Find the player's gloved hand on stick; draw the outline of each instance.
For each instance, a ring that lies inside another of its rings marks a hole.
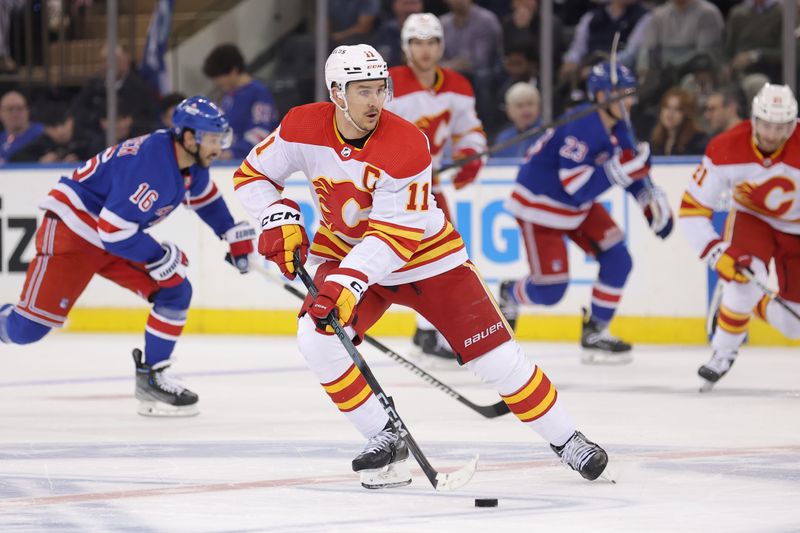
[[[249,271],[249,261],[248,257],[254,250],[253,242],[256,236],[255,228],[249,222],[238,222],[222,235],[223,240],[229,243],[229,249],[230,263],[240,271],[243,275]]]
[[[259,253],[277,264],[285,277],[292,280],[296,277],[296,273],[293,261],[294,250],[299,249],[300,261],[303,265],[307,258],[309,246],[309,240],[303,224],[303,218],[298,204],[291,199],[281,199],[272,204],[260,214],[262,230],[258,243],[258,249]]]
[[[343,268],[338,268],[330,271],[326,276],[320,288],[317,296],[310,307],[308,313],[313,317],[319,320],[326,319],[334,309],[337,311],[340,324],[344,327],[352,322],[356,307],[368,287],[368,278],[361,272],[353,269]]]
[[[673,215],[665,193],[660,187],[653,185],[644,188],[636,198],[650,227],[657,236],[664,240],[671,233],[674,223]]]
[[[751,272],[752,256],[746,252],[735,247],[724,241],[718,239],[709,244],[701,258],[706,259],[710,267],[716,270],[721,278],[727,281],[734,281],[740,283],[745,283],[749,282],[748,278],[742,273],[746,270]]]
[[[615,154],[604,163],[603,167],[610,182],[625,188],[629,187],[632,183],[646,178],[649,174],[651,157],[649,143],[641,143],[637,147],[639,151],[635,153],[629,149]]]
[[[473,182],[476,178],[479,171],[483,165],[482,158],[477,157],[464,165],[463,165],[453,178],[453,184],[456,189],[460,189]],[[477,154],[476,150],[469,148],[458,150],[453,156],[453,160],[457,161],[468,157]]]
[[[161,258],[145,265],[150,275],[157,282],[159,286],[167,288],[176,286],[183,282],[186,277],[186,268],[189,264],[188,259],[184,253],[173,243],[165,241],[160,245],[165,253]]]

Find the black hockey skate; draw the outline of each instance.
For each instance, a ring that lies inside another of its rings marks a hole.
[[[433,329],[423,329],[417,328],[412,341],[414,345],[418,347],[424,355],[431,356],[430,361],[434,363],[456,361],[455,355],[452,351],[440,337],[437,331]]]
[[[700,388],[700,392],[706,392],[710,391],[714,384],[722,378],[731,368],[738,354],[738,351],[726,350],[715,350],[710,360],[706,364],[701,366],[698,370],[698,375],[706,381]]]
[[[588,364],[626,364],[631,362],[632,358],[630,353],[632,346],[628,343],[610,334],[607,327],[602,326],[593,320],[587,309],[582,308],[583,320],[581,342],[584,352],[582,356],[582,362]]]
[[[381,432],[369,439],[364,449],[352,462],[353,471],[360,473],[362,487],[370,489],[390,488],[404,486],[411,483],[411,476],[409,468],[405,463],[409,454],[407,445],[390,421]]]
[[[138,413],[144,416],[167,417],[183,417],[194,416],[198,414],[198,395],[187,389],[178,381],[165,372],[169,367],[169,363],[165,361],[152,367],[144,363],[144,355],[140,349],[133,349],[133,358],[136,365],[136,383],[135,394],[140,403],[138,409]]]
[[[602,475],[608,463],[608,457],[606,452],[598,445],[590,441],[580,432],[576,431],[564,445],[560,446],[551,445],[552,450],[560,457],[563,463],[579,473],[584,478],[591,481],[596,479]]]
[[[512,331],[515,331],[516,324],[519,313],[519,305],[513,298],[512,292],[515,282],[514,280],[506,280],[501,283],[497,303],[502,314],[508,323]]]

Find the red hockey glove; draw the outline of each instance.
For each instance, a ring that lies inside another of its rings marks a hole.
[[[734,281],[740,283],[745,283],[749,282],[748,278],[742,273],[745,270],[751,270],[752,259],[751,255],[730,245],[726,242],[718,239],[708,245],[701,258],[706,259],[710,267],[716,270],[722,279],[729,281]]]
[[[353,319],[356,307],[368,287],[368,279],[364,274],[357,270],[345,268],[338,268],[330,271],[325,278],[317,296],[311,305],[308,312],[311,316],[319,320],[325,319],[336,309],[340,323],[343,327],[349,325]],[[328,326],[327,331],[332,331]]]
[[[254,249],[253,241],[256,236],[256,232],[253,226],[247,222],[238,222],[222,235],[222,239],[229,243],[230,251],[230,261],[232,265],[238,269],[240,273],[244,274],[249,271],[249,254],[253,253]]]
[[[187,258],[183,252],[173,243],[164,241],[161,245],[165,252],[161,258],[145,265],[150,275],[157,282],[159,286],[167,288],[176,286],[183,282],[186,277],[186,268],[189,263]]]
[[[270,205],[260,216],[262,230],[258,244],[258,252],[270,260],[277,263],[283,275],[290,280],[295,278],[296,274],[293,262],[294,251],[299,248],[301,263],[305,263],[308,254],[309,244],[307,234],[303,226],[303,218],[297,203],[289,199],[282,199]]]
[[[460,189],[473,182],[476,178],[479,171],[483,165],[482,159],[478,157],[463,165],[453,178],[453,184],[456,189]],[[478,153],[475,149],[467,148],[457,151],[453,156],[454,161],[466,158]]]
[[[665,193],[660,187],[653,185],[644,188],[641,193],[637,196],[637,200],[650,227],[657,236],[664,240],[670,234],[673,228],[674,218]]]

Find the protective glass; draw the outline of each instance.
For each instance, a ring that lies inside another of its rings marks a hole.
[[[382,87],[374,88],[362,86],[356,86],[349,84],[346,91],[347,99],[352,103],[360,104],[377,103],[381,105],[391,100],[393,92],[393,84],[391,78],[386,77],[386,84]]]

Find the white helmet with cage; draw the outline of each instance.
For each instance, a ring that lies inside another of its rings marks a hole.
[[[444,34],[442,25],[438,18],[431,13],[414,13],[407,17],[401,29],[401,44],[404,52],[408,57],[408,46],[411,39],[427,40],[435,38],[439,39],[443,51],[444,47]]]
[[[328,57],[325,66],[325,79],[330,98],[333,100],[332,88],[336,86],[343,92],[350,81],[381,79],[390,80],[387,65],[383,58],[372,46],[364,44],[349,45],[345,45],[335,48]]]
[[[784,141],[792,135],[797,125],[798,103],[789,85],[779,85],[767,83],[759,91],[753,99],[751,114],[751,119],[753,127],[753,133],[758,143],[759,139],[759,131],[763,132],[765,127],[776,130],[776,134],[782,136]]]

